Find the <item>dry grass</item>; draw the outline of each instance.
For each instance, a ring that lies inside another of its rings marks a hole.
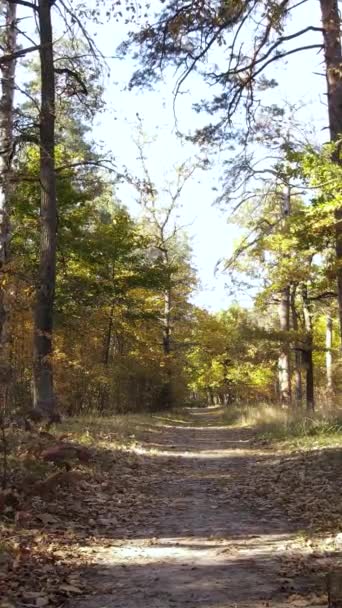
[[[155,424],[151,414],[132,415],[134,414],[106,416],[102,417],[98,414],[88,414],[83,416],[68,418],[53,429],[53,432],[59,435],[67,434],[72,436],[78,442],[87,445],[97,445],[105,443],[108,446],[120,448],[135,443],[139,434],[151,428]]]
[[[304,409],[294,409],[284,408],[277,404],[260,404],[210,408],[208,415],[208,426],[216,426],[247,427],[255,431],[256,438],[265,441],[286,443],[294,447],[306,447],[311,448],[317,446],[342,445],[342,408],[333,408],[322,403],[315,413],[309,415]],[[160,426],[167,424],[178,426],[203,424],[202,415],[199,423],[194,413],[196,409],[188,407],[165,412],[136,415],[118,415],[102,417],[93,414],[67,419],[55,429],[56,435],[67,433],[76,441],[88,445],[105,445],[118,448],[132,445],[139,441],[146,431],[152,432]]]
[[[216,423],[237,427],[247,427],[255,430],[257,437],[261,439],[293,443],[293,445],[313,447],[317,445],[342,445],[342,408],[320,407],[315,413],[309,414],[304,410],[283,408],[278,404],[260,404],[226,408],[221,410],[220,416],[216,419]]]

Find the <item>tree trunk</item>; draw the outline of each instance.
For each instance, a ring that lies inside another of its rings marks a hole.
[[[8,302],[6,290],[6,274],[9,257],[10,223],[11,168],[14,149],[13,133],[14,93],[16,61],[13,60],[0,65],[1,86],[0,107],[0,278],[1,282],[0,291],[0,345],[4,358],[6,358],[5,351],[8,338],[7,332],[8,314]],[[2,36],[2,54],[11,55],[15,52],[17,43],[16,18],[16,4],[7,2],[1,2],[4,12],[4,28]]]
[[[163,408],[167,409],[171,408],[173,404],[172,385],[172,374],[170,354],[172,349],[171,340],[171,320],[172,298],[172,293],[171,286],[169,286],[164,293],[164,305],[163,328],[163,349],[165,360],[166,380],[162,390],[162,397],[161,395],[162,402],[161,404]]]
[[[330,395],[333,393],[333,381],[332,362],[333,364],[332,357],[333,335],[333,322],[332,317],[328,313],[326,321],[326,372],[327,390]]]
[[[103,357],[105,366],[108,366],[110,357],[111,346],[112,342],[112,337],[114,318],[114,301],[111,306],[107,331],[105,339],[104,352],[104,357]]]
[[[306,409],[309,411],[314,411],[315,407],[314,396],[314,370],[313,361],[312,340],[311,336],[311,341],[307,343],[307,349],[304,354],[306,354],[304,358],[306,369]]]
[[[320,0],[321,18],[323,27],[324,49],[326,69],[328,109],[330,136],[332,142],[338,142],[342,132],[342,76],[341,72],[342,60],[341,38],[340,31],[341,24],[338,4],[338,0]],[[337,285],[340,328],[340,335],[342,338],[342,208],[335,211],[336,227],[336,250],[337,272]],[[335,162],[341,164],[340,153],[342,145],[338,144],[334,156]]]
[[[291,399],[291,382],[290,371],[289,348],[284,339],[280,352],[278,362],[279,388],[281,403],[288,404]],[[290,298],[289,287],[285,287],[280,293],[280,299],[278,313],[279,311],[279,318],[280,330],[283,332],[289,332],[290,306]]]
[[[40,254],[39,271],[34,320],[34,368],[33,372],[34,392],[34,407],[37,412],[45,417],[53,420],[56,416],[56,403],[53,382],[53,315],[56,274],[56,241],[57,219],[55,160],[55,84],[51,14],[51,8],[52,4],[50,0],[39,0],[38,11],[40,38],[41,96],[40,123],[40,174],[41,196],[40,218],[41,226]]]
[[[171,351],[171,315],[172,299],[171,288],[168,288],[164,294],[164,306],[163,329],[163,351],[165,356],[170,355]]]
[[[297,339],[294,344],[295,354],[294,378],[295,382],[295,400],[297,405],[301,404],[303,396],[302,381],[302,375],[301,371],[302,365],[302,355]],[[296,286],[293,284],[291,292],[291,311],[292,327],[294,331],[298,332],[298,315],[296,305]]]
[[[208,387],[207,392],[207,401],[209,406],[213,406],[214,404],[214,398],[213,391],[211,387]]]
[[[302,291],[303,309],[305,328],[306,333],[305,340],[305,345],[303,353],[304,364],[306,369],[306,407],[308,411],[314,411],[315,407],[314,394],[314,376],[313,353],[313,339],[312,316],[311,307],[308,298],[306,285],[302,285]]]
[[[301,373],[302,359],[301,353],[302,352],[296,351],[295,356],[295,367],[294,371],[295,389],[295,400],[297,405],[300,406],[301,403],[303,398],[302,377]]]

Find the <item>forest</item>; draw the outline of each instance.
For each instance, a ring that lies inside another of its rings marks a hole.
[[[342,608],[341,524],[342,354],[342,70],[341,15],[338,0],[157,0],[135,3],[128,0],[0,0],[0,608],[60,606],[128,608],[290,606]],[[154,101],[162,98],[168,114],[166,148],[157,138],[164,115],[153,115]],[[207,233],[199,239],[188,217],[199,217]],[[313,111],[298,92],[305,81],[310,88]],[[224,306],[215,297],[217,281],[224,283]],[[236,550],[238,565],[219,557]],[[107,567],[102,583],[94,566]],[[106,556],[90,557],[100,545]],[[255,576],[260,567],[265,576],[257,585]],[[183,565],[190,569],[190,580],[183,578]],[[224,532],[228,520],[236,532]],[[212,265],[212,250],[221,252]],[[223,585],[228,570],[229,587]]]

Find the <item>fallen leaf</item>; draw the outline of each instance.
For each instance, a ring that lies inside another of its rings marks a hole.
[[[37,608],[44,608],[44,607],[49,605],[49,597],[44,595],[41,595],[35,599],[35,601]]]
[[[82,589],[74,585],[68,584],[63,584],[61,585],[60,585],[59,589],[68,593],[80,594],[82,593]]]
[[[116,525],[118,522],[117,518],[114,517],[110,518],[105,518],[101,517],[96,521],[102,525]]]
[[[51,514],[47,513],[40,513],[42,514],[38,514],[36,517],[45,524],[50,524],[59,523],[59,519]]]

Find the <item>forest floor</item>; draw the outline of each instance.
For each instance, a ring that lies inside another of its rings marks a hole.
[[[119,448],[107,438],[90,445],[94,462],[90,465],[78,465],[78,479],[67,487],[61,487],[53,497],[33,499],[21,510],[2,529],[6,550],[0,551],[0,590],[7,599],[0,606],[30,607],[63,606],[70,608],[195,608],[300,607],[327,606],[326,573],[342,564],[342,481],[341,450],[339,446],[310,447],[295,449],[257,441],[253,429],[221,426],[215,422],[217,409],[194,409],[185,415],[156,416],[136,426],[136,436],[130,444]]]

